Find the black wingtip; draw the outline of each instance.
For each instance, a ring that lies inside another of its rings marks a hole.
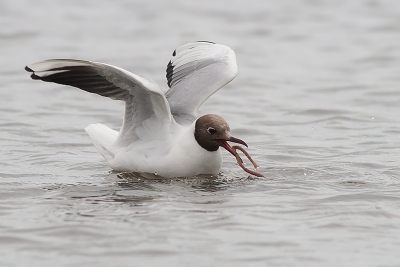
[[[173,68],[172,63],[170,60],[167,66],[166,73],[167,83],[169,88],[171,88],[171,84],[173,72]]]
[[[34,71],[34,69],[33,71],[30,67],[26,66],[25,65],[25,69],[27,72],[31,72],[32,73],[30,77],[34,80],[41,80],[41,77],[37,76]]]
[[[39,76],[37,76],[34,72],[33,75],[32,73],[30,77],[34,80],[39,80],[43,79]]]
[[[25,66],[25,70],[28,72],[31,72],[32,73],[30,77],[32,78],[30,79],[37,80],[42,80],[42,78],[34,73],[36,72],[28,66]]]
[[[214,42],[208,41],[195,41],[198,42],[202,42],[207,43],[216,44]]]
[[[25,70],[28,72],[34,72],[32,69],[27,66],[25,66]]]

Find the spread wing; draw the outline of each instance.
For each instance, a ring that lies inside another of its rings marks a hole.
[[[178,48],[173,52],[172,57],[167,67],[167,72],[166,76],[170,89],[166,92],[166,96],[170,105],[172,114],[179,124],[191,124],[197,117],[197,112],[202,103],[218,90],[232,80],[236,75],[238,71],[235,54],[232,49],[226,46],[209,42],[196,42],[184,45]]]
[[[161,135],[170,132],[165,128],[172,127],[173,120],[170,110],[169,104],[159,86],[154,82],[144,77],[129,72],[120,68],[111,65],[100,63],[80,60],[64,59],[53,59],[39,62],[30,65],[25,68],[27,71],[32,72],[31,78],[33,79],[73,86],[88,92],[112,98],[113,99],[125,101],[125,112],[123,125],[116,141],[117,145],[127,145],[139,139],[146,139],[146,136],[156,134]]]

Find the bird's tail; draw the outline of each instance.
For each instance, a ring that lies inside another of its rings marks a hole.
[[[118,132],[102,124],[96,123],[98,124],[91,124],[85,128],[85,130],[91,138],[94,145],[102,156],[108,161],[114,158],[114,153],[113,153],[111,148],[118,136]]]

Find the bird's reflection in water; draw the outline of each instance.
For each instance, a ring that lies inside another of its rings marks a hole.
[[[232,178],[232,175],[227,176],[223,174],[215,175],[199,175],[191,177],[164,178],[154,174],[148,173],[120,173],[116,175],[119,179],[117,183],[122,188],[139,190],[162,191],[162,192],[179,190],[190,191],[194,191],[215,192],[228,189],[246,180],[252,180],[250,177]]]
[[[207,203],[224,202],[229,194],[225,191],[235,190],[258,179],[248,176],[239,176],[243,173],[236,173],[228,171],[222,172],[218,175],[200,175],[191,177],[169,178],[165,178],[155,174],[148,173],[122,172],[110,171],[107,177],[116,182],[114,185],[114,191],[111,197],[114,202],[122,202],[137,205],[144,205],[149,204],[155,201],[168,201],[172,199],[179,199],[183,198],[187,201],[195,203]]]

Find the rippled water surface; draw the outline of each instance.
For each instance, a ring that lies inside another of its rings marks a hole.
[[[208,1],[51,1],[4,1],[0,2],[0,104],[0,167],[0,266],[400,266],[400,18],[400,2],[371,0],[339,1]],[[69,87],[33,81],[23,69],[26,64],[49,58],[77,58],[110,63],[151,78],[166,88],[165,68],[172,52],[178,45],[197,40],[208,40],[228,45],[235,50],[240,71],[235,80],[211,97],[201,108],[201,113],[218,113],[229,122],[234,135],[245,140],[250,146],[249,151],[267,178],[250,177],[237,166],[234,158],[224,152],[224,164],[219,177],[202,176],[189,178],[163,179],[153,176],[112,172],[92,145],[83,128],[91,123],[99,122],[116,129],[121,125],[123,104]]]

